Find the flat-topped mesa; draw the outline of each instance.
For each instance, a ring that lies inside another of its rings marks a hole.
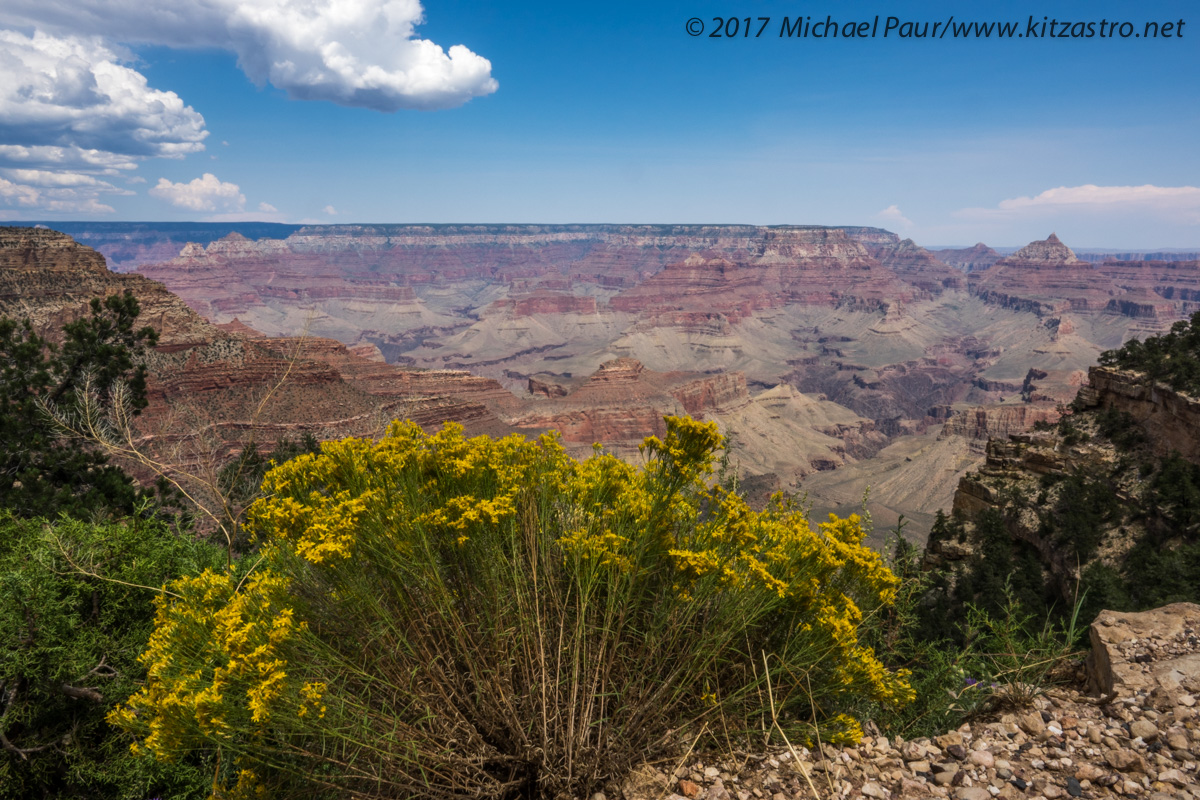
[[[610,300],[612,309],[632,312],[719,311],[734,321],[756,310],[794,303],[831,306],[847,303],[879,308],[888,300],[910,301],[923,292],[904,281],[870,255],[866,247],[837,228],[766,230],[752,249],[736,251],[706,250],[670,264],[660,272]]]
[[[990,303],[1018,310],[1031,311],[1040,315],[1055,315],[1069,310],[1082,311],[1101,311],[1109,308],[1110,300],[1123,292],[1090,264],[1077,258],[1073,252],[1052,233],[1047,239],[1033,242],[1010,256],[1000,259],[987,269],[968,275],[968,282],[971,293]]]

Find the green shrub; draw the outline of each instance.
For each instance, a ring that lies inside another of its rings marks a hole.
[[[1071,616],[1062,624],[1053,623],[1045,613],[1030,613],[1024,609],[1010,580],[999,584],[998,596],[990,599],[989,610],[969,602],[961,607],[951,606],[945,573],[922,571],[915,548],[898,543],[892,557],[892,569],[903,578],[895,604],[865,626],[865,638],[873,643],[891,668],[911,670],[914,702],[900,707],[869,709],[868,713],[886,734],[908,738],[936,735],[954,729],[975,716],[1005,706],[1027,705],[1032,696],[1057,681],[1057,669],[1066,663],[1079,643],[1078,615]]]
[[[142,521],[95,525],[66,520],[52,525],[40,520],[18,520],[5,513],[0,517],[0,649],[0,732],[5,742],[0,754],[0,798],[128,798],[200,798],[212,778],[188,764],[166,765],[129,754],[129,737],[111,728],[104,717],[138,687],[146,672],[138,660],[153,628],[153,594],[164,582],[221,563],[215,549],[175,536],[162,525]]]
[[[90,315],[64,325],[61,347],[37,335],[30,323],[0,317],[0,508],[25,517],[54,517],[63,513],[85,520],[113,513],[121,517],[133,512],[141,494],[121,468],[108,464],[106,456],[66,436],[47,411],[48,406],[68,417],[77,413],[84,397],[102,406],[109,404],[118,386],[124,387],[128,411],[135,415],[146,406],[146,368],[136,363],[144,349],[158,341],[153,328],[133,329],[140,310],[137,299],[129,292],[91,301]]]
[[[641,470],[600,452],[582,464],[569,459],[554,438],[465,439],[457,426],[428,437],[412,424],[395,424],[383,440],[325,443],[319,455],[302,455],[270,472],[250,520],[262,548],[249,571],[212,572],[171,584],[175,597],[160,599],[157,626],[145,658],[150,681],[113,719],[140,737],[139,748],[168,760],[202,747],[222,764],[218,791],[233,795],[325,787],[340,797],[584,796],[636,763],[710,730],[762,739],[776,727],[791,736],[854,741],[860,729],[848,712],[867,702],[897,707],[912,697],[905,673],[887,670],[858,637],[861,620],[894,600],[898,580],[862,542],[864,531],[856,516],[815,526],[780,497],[765,512],[752,512],[739,496],[706,485],[720,440],[714,425],[669,418],[665,440],[647,439]]]

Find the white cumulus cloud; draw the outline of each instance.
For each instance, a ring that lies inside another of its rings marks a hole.
[[[259,211],[269,213],[274,213],[278,211],[278,209],[272,205],[268,203],[264,202],[259,202],[258,207]]]
[[[326,215],[333,216],[338,214],[337,210],[331,205],[326,205],[322,210]]]
[[[46,160],[108,162],[104,165],[127,169],[130,158],[157,156],[181,156],[204,149],[202,142],[206,135],[203,117],[172,92],[152,89],[143,75],[122,64],[114,51],[96,39],[77,36],[54,37],[36,31],[31,37],[12,30],[0,30],[0,139],[7,148],[28,148]]]
[[[420,0],[339,0],[325,3],[308,0],[167,0],[148,6],[140,0],[6,0],[0,12],[0,23],[29,26],[66,33],[100,35],[116,41],[182,47],[217,47],[235,52],[240,68],[258,85],[270,83],[297,99],[318,100],[385,111],[451,108],[498,89],[488,60],[460,44],[446,48],[416,35],[415,27],[425,20]]]
[[[164,200],[177,207],[199,212],[240,212],[244,210],[246,199],[237,184],[221,181],[211,173],[204,173],[202,177],[194,179],[187,183],[173,183],[165,178],[160,178],[156,186],[149,190],[150,195]]]
[[[879,212],[875,216],[880,219],[892,224],[898,224],[905,228],[911,228],[913,224],[911,220],[905,217],[897,205],[893,204]]]
[[[135,168],[140,161],[150,157],[180,157],[203,149],[204,119],[174,93],[151,88],[143,75],[126,65],[115,50],[94,37],[67,35],[63,36],[0,30],[0,174],[4,181],[0,204],[36,212],[112,213],[115,209],[98,199],[103,195],[131,195],[96,176],[110,177]]]

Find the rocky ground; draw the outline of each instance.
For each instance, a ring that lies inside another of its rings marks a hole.
[[[1177,604],[1141,614],[1103,613],[1091,627],[1093,650],[1079,687],[1048,689],[1035,695],[1025,707],[970,722],[934,738],[903,739],[869,735],[855,747],[799,748],[754,756],[685,759],[678,767],[644,764],[622,784],[625,800],[771,800],[855,798],[952,798],[956,800],[1141,797],[1151,800],[1191,800],[1200,796],[1200,605]]]

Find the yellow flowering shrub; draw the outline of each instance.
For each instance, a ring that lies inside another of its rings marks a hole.
[[[412,423],[393,423],[384,439],[337,441],[271,470],[248,520],[261,550],[251,563],[227,574],[208,573],[172,584],[145,656],[149,681],[112,719],[138,737],[137,747],[168,760],[199,747],[215,749],[227,767],[214,796],[318,783],[343,797],[506,795],[521,790],[554,797],[585,794],[601,780],[666,745],[669,732],[719,715],[727,732],[760,726],[768,681],[781,721],[803,734],[817,727],[835,741],[855,741],[862,732],[852,712],[866,701],[899,705],[913,696],[905,674],[888,671],[857,636],[864,616],[893,601],[898,581],[865,545],[862,521],[854,515],[814,525],[782,497],[756,512],[740,496],[709,484],[720,436],[714,424],[668,417],[666,437],[646,440],[643,466],[636,467],[600,451],[582,463],[570,459],[554,437],[468,438],[453,424],[430,436]]]

